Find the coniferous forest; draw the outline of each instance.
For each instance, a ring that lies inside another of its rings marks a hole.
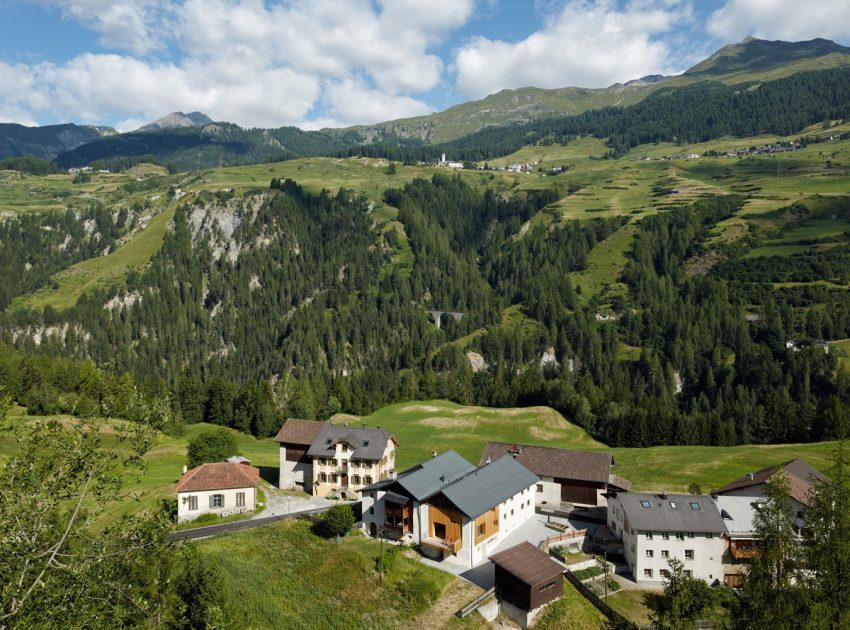
[[[125,287],[86,294],[69,311],[6,311],[2,321],[3,342],[18,351],[7,360],[26,364],[14,397],[35,409],[61,409],[70,392],[95,407],[115,398],[115,385],[94,388],[69,368],[31,355],[84,358],[139,385],[148,396],[168,397],[185,422],[204,420],[264,436],[273,434],[284,416],[325,417],[339,411],[361,414],[400,400],[440,398],[489,406],[549,404],[611,445],[703,444],[722,445],[822,440],[834,437],[834,418],[848,402],[850,386],[834,357],[809,342],[789,350],[785,340],[850,336],[850,300],[835,293],[826,309],[795,309],[826,286],[771,291],[769,280],[807,273],[850,274],[850,249],[846,244],[815,253],[742,264],[733,256],[705,273],[692,273],[688,263],[702,255],[706,234],[741,207],[744,198],[732,195],[708,198],[641,219],[621,280],[627,290],[615,298],[612,317],[600,317],[597,299],[584,300],[568,274],[585,269],[591,249],[626,223],[626,217],[570,221],[554,214],[548,223],[534,221],[559,195],[552,190],[528,191],[510,198],[470,187],[460,176],[437,175],[385,192],[385,203],[398,208],[398,224],[387,230],[375,230],[369,201],[351,192],[311,194],[292,181],[273,180],[267,193],[239,197],[223,192],[180,204],[162,248],[143,272],[130,272]],[[445,315],[437,328],[428,310],[461,311],[460,321]],[[68,255],[85,250],[85,232],[69,239]],[[486,368],[474,371],[467,352],[480,353]],[[52,231],[27,230],[28,238],[52,239]],[[127,217],[107,226],[118,235]],[[34,260],[35,268],[50,271],[50,262]]]

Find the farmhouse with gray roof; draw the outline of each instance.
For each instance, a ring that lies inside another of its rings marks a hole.
[[[395,476],[395,449],[398,442],[393,435],[379,428],[355,427],[306,420],[288,419],[275,438],[280,444],[280,488],[299,487],[314,495],[325,496],[336,494],[357,495],[363,487]]]
[[[667,576],[669,558],[677,558],[682,561],[687,574],[711,583],[723,580],[723,556],[726,549],[725,533],[727,529],[716,503],[710,496],[662,493],[656,494],[619,492],[612,493],[608,503],[608,529],[621,541],[623,554],[635,580],[639,583],[662,583]]]
[[[399,474],[397,478],[385,480],[362,489],[363,520],[366,531],[372,535],[385,535],[418,543],[424,551],[436,557],[452,556],[458,561],[471,567],[486,559],[488,555],[504,538],[534,515],[534,489],[539,478],[512,457],[507,456],[478,467],[473,466],[454,451],[448,451]]]

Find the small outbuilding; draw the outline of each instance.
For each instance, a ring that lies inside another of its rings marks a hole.
[[[565,568],[546,553],[528,542],[523,542],[504,551],[491,555],[490,560],[495,564],[495,590],[503,612],[524,628],[530,626],[543,606],[561,597],[564,591],[563,585]]]

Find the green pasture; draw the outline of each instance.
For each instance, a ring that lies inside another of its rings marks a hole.
[[[356,535],[346,536],[339,543],[316,536],[305,521],[275,523],[257,530],[225,534],[193,543],[203,559],[219,568],[228,597],[224,605],[242,628],[329,628],[333,627],[408,628],[418,626],[422,618],[431,618],[430,609],[438,606],[442,596],[458,579],[438,569],[430,567],[388,545],[384,547],[384,575],[378,572],[382,548],[378,542]],[[454,610],[469,602],[464,601],[455,608],[443,611],[447,625]]]

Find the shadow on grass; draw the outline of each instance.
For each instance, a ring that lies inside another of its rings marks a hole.
[[[258,466],[260,473],[260,477],[264,480],[276,487],[278,486],[280,472],[279,467],[267,466]]]

